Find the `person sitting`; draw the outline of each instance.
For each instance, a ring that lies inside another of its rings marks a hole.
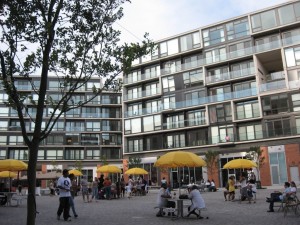
[[[188,215],[185,217],[189,217],[192,214],[196,215],[198,219],[203,219],[203,217],[199,214],[196,213],[196,210],[199,209],[205,208],[205,203],[203,198],[196,185],[191,186],[193,187],[188,188],[189,193],[188,198],[191,199],[191,206],[188,207]]]
[[[206,188],[207,188],[208,190],[211,185],[211,183],[209,179],[208,179],[205,183]]]
[[[279,202],[284,200],[288,195],[292,193],[291,191],[290,184],[289,182],[285,182],[284,185],[284,192],[282,193],[277,191],[272,193],[271,194],[269,199],[268,197],[266,201],[269,202],[269,210],[266,212],[274,212],[274,202]]]
[[[168,202],[167,198],[171,198],[171,196],[167,194],[167,184],[162,182],[161,187],[158,192],[157,199],[157,206],[159,209],[159,210],[156,215],[158,217],[162,217],[164,215],[163,208],[166,207],[167,207],[167,202]]]
[[[214,180],[212,179],[211,183],[209,184],[211,184],[209,188],[207,189],[212,192],[216,192],[217,189],[216,188]]]

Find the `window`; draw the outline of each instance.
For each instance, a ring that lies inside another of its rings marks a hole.
[[[233,131],[233,125],[226,125],[222,126],[213,126],[211,127],[211,131],[212,143],[214,144],[222,142],[234,141],[235,139],[235,137]]]
[[[249,26],[248,19],[246,18],[244,19],[243,19],[232,22],[226,24],[227,38],[229,40],[230,40],[242,37],[249,35]]]
[[[104,131],[122,131],[121,121],[107,120],[102,120],[102,128],[100,128]]]
[[[9,108],[7,107],[0,107],[0,117],[8,117],[9,115]]]
[[[294,112],[299,111],[300,111],[300,94],[292,94],[291,97],[292,98],[293,110]]]
[[[11,145],[22,145],[24,144],[23,140],[23,136],[9,136],[8,144]]]
[[[16,80],[15,83],[16,88],[19,90],[31,90],[32,88],[30,82],[26,80]]]
[[[122,143],[122,135],[118,134],[104,133],[102,133],[102,144],[105,145],[121,145]]]
[[[79,135],[78,133],[66,133],[65,136],[65,144],[68,145],[78,145],[80,144]]]
[[[199,32],[195,32],[195,33],[190,34],[180,37],[180,46],[181,52],[182,52],[193,49],[199,47],[200,47],[200,36]]]
[[[140,70],[136,70],[134,71],[130,72],[132,73],[127,74],[127,83],[133,83],[141,80],[141,74]]]
[[[63,150],[61,149],[50,149],[46,151],[46,159],[49,160],[57,160],[61,159],[59,160],[63,159]]]
[[[81,115],[80,108],[75,108],[73,109],[72,109],[66,112],[66,117],[80,117]],[[51,115],[49,114],[48,114],[49,116]]]
[[[234,95],[233,97],[236,98],[241,98],[256,95],[256,82],[254,81],[245,81],[247,82],[237,83],[233,85]]]
[[[137,119],[133,119],[125,120],[125,134],[127,134],[140,133],[141,131],[141,118],[135,118]]]
[[[174,60],[168,61],[163,64],[163,68],[164,70],[163,69],[164,74],[169,74],[174,73],[180,71],[181,71],[181,60],[179,59]]]
[[[260,116],[259,107],[258,101],[248,101],[250,102],[245,102],[237,103],[236,106],[236,118],[237,120],[244,119],[259,117]]]
[[[60,82],[58,81],[49,81],[49,88],[47,89],[52,90],[58,90],[61,86]]]
[[[224,67],[216,68],[208,70],[208,83],[212,83],[226,80],[230,79],[229,69],[228,66]]]
[[[285,54],[287,65],[287,67],[298,66],[300,65],[300,47],[294,47],[296,48],[291,48],[285,49]]]
[[[231,104],[229,103],[225,103],[227,104],[221,104],[217,105],[209,106],[209,112],[210,122],[213,123],[229,121],[232,121],[232,119]]]
[[[3,145],[7,145],[7,136],[6,135],[4,136],[0,136],[0,144]]]
[[[239,135],[239,140],[242,141],[252,140],[261,139],[263,138],[262,125],[260,124],[246,124],[244,125],[239,125],[238,129]]]
[[[146,93],[145,97],[146,96],[150,96],[155,95],[160,93],[159,84],[158,82],[156,83],[154,83],[145,85]]]
[[[101,123],[98,121],[87,121],[86,124],[86,131],[101,131]]]
[[[87,91],[91,91],[95,88],[99,89],[100,87],[100,80],[98,81],[88,81],[86,84],[87,88],[86,89]]]
[[[167,146],[165,147],[170,148],[176,148],[185,147],[185,135],[183,134],[168,134],[167,137]]]
[[[189,111],[187,112],[188,126],[193,126],[206,124],[206,120],[205,115],[206,111],[204,109],[202,110]]]
[[[149,113],[156,113],[161,111],[162,110],[161,101],[162,100],[154,100],[150,101],[147,101],[146,104],[146,112]]]
[[[66,149],[65,152],[65,159],[68,160],[83,160],[84,158],[84,150],[82,149]]]
[[[7,101],[8,99],[8,95],[5,93],[0,93],[0,102],[3,103]]]
[[[103,108],[105,107],[101,108],[101,114],[102,118],[121,118],[121,110],[118,106],[118,109],[117,107]]]
[[[175,96],[173,95],[169,96],[167,96],[163,97],[163,109],[172,109],[176,108],[175,101]]]
[[[64,139],[63,135],[49,135],[46,140],[48,146],[49,145],[61,145],[64,141]]]
[[[270,120],[266,120],[265,125],[266,123],[267,137],[271,137],[284,136],[291,135],[290,119],[288,118],[279,118],[281,119]]]
[[[167,115],[166,118],[166,129],[171,129],[180,128],[184,127],[184,115],[182,114],[178,114],[180,115]]]
[[[164,147],[163,135],[159,134],[158,135],[154,135],[148,136],[146,138],[146,149],[144,150],[152,150],[163,149]]]
[[[111,159],[121,159],[121,149],[119,148],[102,148],[101,152],[101,156],[102,158]]]
[[[0,159],[6,159],[6,150],[4,150],[0,149]]]
[[[101,96],[101,100],[102,104],[121,104],[121,97],[120,95],[110,94],[108,95],[106,94]]]
[[[64,126],[65,128],[64,123],[63,121],[62,121],[57,121],[54,125],[52,131],[64,131]],[[53,124],[52,122],[50,126]]]
[[[101,117],[100,112],[100,108],[98,107],[82,107],[82,117],[89,118],[97,118]]]
[[[142,103],[135,103],[133,104],[128,104],[127,108],[128,106],[128,116],[131,116],[142,115]]]
[[[86,97],[86,101],[90,101],[86,104],[101,104],[101,96],[96,96],[96,97],[93,95],[87,95]]]
[[[160,65],[153,65],[155,66],[150,66],[145,68],[145,75],[146,79],[157,77],[161,75]]]
[[[135,88],[131,88],[127,90],[127,100],[139,98],[143,97],[142,96],[142,87],[133,87]]]
[[[178,41],[178,39],[171,39],[173,40],[168,40],[170,41],[160,43],[160,51],[161,57],[169,55],[175,54],[179,52]]]
[[[69,101],[68,100],[68,104],[75,105],[76,105],[80,102],[83,102],[85,98],[85,96],[83,95],[73,95]],[[54,95],[51,94],[52,99],[54,96],[56,101],[57,101],[61,100],[62,96],[60,94]]]
[[[210,101],[213,102],[223,101],[225,100],[232,99],[232,96],[231,89],[230,85],[225,85],[227,86],[220,86],[216,88],[213,88],[209,89],[209,91]]]
[[[86,134],[81,134],[81,145],[97,145],[101,144],[99,142],[99,134],[88,134],[84,133]]]
[[[183,73],[183,81],[186,88],[188,87],[203,86],[203,73],[202,68],[200,69],[191,71]]]
[[[187,146],[199,146],[208,144],[208,129],[196,129],[198,130],[187,131]]]
[[[172,76],[168,76],[170,77],[166,77],[162,78],[163,88],[163,92],[170,92],[175,91],[175,84],[174,77]]]
[[[28,150],[26,149],[10,149],[9,152],[9,158],[12,159],[23,160],[27,160],[29,159],[28,154]]]
[[[193,55],[186,57],[183,58],[183,69],[189,69],[197,67],[201,64],[201,61],[203,57],[202,54],[195,54],[197,55]]]
[[[8,121],[0,121],[0,130],[8,130]]]
[[[197,105],[205,103],[205,99],[206,95],[205,94],[205,90],[200,90],[202,89],[195,91],[193,91],[185,93],[185,96],[186,106],[190,106]]]
[[[279,113],[284,113],[289,111],[288,99],[287,94],[278,94],[280,95],[264,96],[266,97],[262,98],[262,102],[264,115],[275,115]]]
[[[139,138],[136,138],[132,139],[128,139],[128,145],[126,150],[128,150],[125,152],[142,152],[143,150],[143,139]]]
[[[66,124],[66,131],[84,131],[84,130],[85,126],[84,128],[85,123],[80,121],[67,121]]]
[[[230,66],[230,68],[232,76],[232,78],[236,78],[245,76],[250,75],[255,73],[254,69],[254,65],[253,61],[245,61],[247,62],[244,62],[233,64]]]
[[[295,15],[294,9],[292,4],[290,5],[289,5],[278,8],[278,12],[279,16],[280,25],[284,25],[295,21],[296,20]]]
[[[272,28],[277,26],[277,23],[275,14],[275,10],[270,10],[265,12],[264,12],[251,16],[252,30],[254,32],[256,32]]]
[[[203,33],[203,39],[205,48],[207,46],[208,46],[220,43],[225,41],[225,37],[224,28],[223,26],[217,26],[219,27],[214,27],[209,29],[203,30],[202,35]]]
[[[95,149],[89,148],[87,148],[86,153],[86,159],[91,160],[100,160],[100,150],[96,148]]]
[[[300,134],[300,118],[296,118],[296,128],[297,134]]]
[[[38,150],[38,160],[45,160],[45,151],[43,150]]]
[[[229,46],[229,53],[231,58],[233,58],[242,56],[253,53],[252,52],[251,43],[251,41],[247,41],[238,43],[230,45]]]
[[[220,47],[222,48],[218,48],[205,52],[205,59],[207,64],[213,63],[221,61],[226,60],[227,57],[226,52],[226,48],[224,47]]]
[[[155,116],[151,116],[143,117],[143,127],[144,132],[152,131],[157,130],[161,130],[161,116],[159,115],[153,115]]]

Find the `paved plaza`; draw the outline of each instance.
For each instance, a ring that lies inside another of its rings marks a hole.
[[[155,217],[157,209],[154,209],[156,202],[157,190],[152,190],[145,196],[136,196],[130,199],[125,198],[110,200],[99,200],[98,202],[84,203],[81,196],[75,198],[76,209],[79,216],[76,220],[73,216],[71,222],[66,222],[63,220],[58,221],[56,218],[56,213],[58,206],[58,196],[51,197],[49,196],[37,196],[37,210],[39,213],[36,218],[36,225],[42,225],[63,224],[67,223],[77,225],[93,225],[97,224],[110,225],[138,225],[142,224],[153,225],[183,224],[231,225],[282,225],[280,224],[296,225],[300,225],[300,216],[297,216],[290,212],[285,219],[282,212],[267,213],[268,205],[265,201],[265,197],[269,195],[273,190],[269,189],[261,189],[257,195],[257,199],[256,203],[238,202],[224,202],[223,191],[211,192],[206,192],[202,193],[206,203],[207,211],[202,211],[202,216],[210,218],[198,220],[193,217],[186,219],[184,218],[173,220],[167,217]],[[7,207],[9,206],[0,207],[0,224],[19,225],[26,225],[26,200],[20,207]]]

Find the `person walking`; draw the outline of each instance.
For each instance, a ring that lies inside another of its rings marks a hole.
[[[83,200],[85,202],[89,202],[90,201],[89,199],[89,195],[88,184],[87,177],[85,174],[82,178],[81,183],[81,188]],[[87,201],[86,200],[87,198]]]
[[[98,195],[98,179],[99,178],[95,177],[93,182],[92,183],[92,196],[91,200],[92,202],[94,198],[97,203]]]
[[[57,211],[57,219],[60,220],[60,217],[63,212],[63,217],[65,221],[71,221],[70,214],[69,216],[70,204],[69,200],[71,196],[70,190],[71,188],[71,182],[68,176],[68,171],[69,170],[65,169],[63,171],[63,176],[59,178],[57,183],[57,187],[59,190],[59,207]]]
[[[78,216],[78,214],[76,213],[74,201],[75,195],[77,191],[77,184],[75,179],[75,175],[74,174],[70,174],[69,177],[71,181],[71,187],[70,191],[71,193],[71,197],[69,199],[70,205],[70,209],[71,207],[74,217],[77,218]]]

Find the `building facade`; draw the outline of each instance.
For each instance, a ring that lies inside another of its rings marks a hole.
[[[58,120],[49,136],[40,144],[40,148],[38,152],[38,162],[37,171],[50,171],[54,169],[81,167],[84,174],[88,175],[89,179],[93,179],[96,174],[97,165],[99,165],[105,161],[122,167],[122,158],[123,153],[122,146],[122,92],[104,91],[101,94],[81,108],[77,108],[67,112]],[[23,140],[17,113],[14,109],[7,107],[5,104],[8,98],[1,85],[0,112],[0,159],[15,159],[28,161],[28,149]],[[93,93],[93,86],[99,88],[101,84],[100,78],[91,78],[88,82],[77,90],[71,101],[77,102],[89,100]],[[47,99],[51,98],[53,101],[61,99],[62,95],[59,81],[57,77],[49,77],[47,92]],[[27,80],[16,77],[15,84],[17,89],[23,91],[27,96],[31,95],[33,100],[37,100],[38,96],[32,89],[31,83]],[[34,131],[34,121],[36,110],[28,98],[27,104],[28,108],[28,114],[24,110],[24,115],[26,122],[26,129],[29,133]],[[50,105],[46,105],[44,112],[44,118],[46,122],[49,118],[53,110]],[[40,78],[37,76],[31,78],[34,85],[39,86]],[[45,123],[41,124],[44,128]]]
[[[158,48],[150,54],[134,61],[132,71],[124,76],[123,94],[124,138],[124,159],[131,157],[141,158],[144,168],[150,171],[149,180],[159,185],[162,171],[152,165],[160,155],[172,150],[187,150],[202,156],[209,150],[219,152],[219,167],[215,174],[208,174],[205,168],[184,168],[178,178],[178,169],[170,171],[169,178],[175,186],[179,179],[190,182],[214,178],[219,186],[224,186],[229,174],[237,174],[235,170],[222,170],[224,164],[234,158],[243,158],[250,147],[258,146],[262,149],[265,160],[261,168],[260,178],[263,185],[280,185],[289,179],[299,182],[300,164],[300,62],[300,1],[292,1],[285,3],[180,34],[156,42]]]

